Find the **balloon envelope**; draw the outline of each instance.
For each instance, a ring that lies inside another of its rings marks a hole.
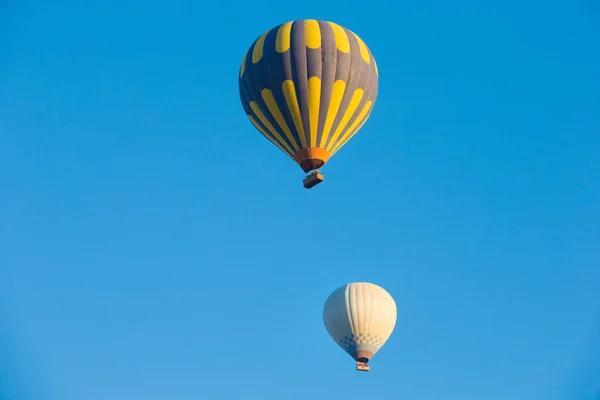
[[[325,325],[330,335],[339,346],[357,361],[367,362],[383,345],[391,335],[396,323],[397,311],[395,302],[389,293],[382,288],[374,284],[363,282],[346,284],[334,291],[325,302],[323,316]]]
[[[319,168],[357,132],[369,117],[377,96],[378,88],[378,70],[372,54],[363,41],[351,31],[334,23],[317,20],[296,20],[279,25],[269,30],[255,40],[244,57],[239,74],[239,88],[242,105],[252,124],[270,141],[300,165],[305,172]]]

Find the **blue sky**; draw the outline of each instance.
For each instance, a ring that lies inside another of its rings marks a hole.
[[[3,3],[0,60],[0,294],[2,390],[19,399],[103,400],[160,399],[341,399],[355,397],[432,400],[551,400],[595,392],[600,386],[600,188],[600,54],[598,50],[600,5],[593,1],[369,1],[239,2],[144,1],[94,2],[28,0]],[[256,37],[278,23],[305,18],[332,20],[358,33],[378,59],[380,93],[369,122],[323,169],[327,181],[309,192],[301,186],[302,170],[260,135],[246,119],[238,97],[237,74],[244,53]],[[390,340],[373,359],[370,374],[356,373],[352,361],[328,336],[322,322],[322,305],[331,291],[351,281],[369,281],[387,288],[398,304],[398,324]]]

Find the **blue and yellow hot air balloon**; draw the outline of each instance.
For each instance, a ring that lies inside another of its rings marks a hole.
[[[368,47],[355,33],[335,23],[318,20],[296,20],[279,25],[269,30],[254,41],[244,57],[239,74],[239,86],[241,101],[247,116],[258,131],[301,166],[305,173],[312,172],[304,180],[304,186],[309,189],[324,180],[319,170],[347,141],[351,139],[367,120],[376,100],[378,89],[378,72],[375,60]]]

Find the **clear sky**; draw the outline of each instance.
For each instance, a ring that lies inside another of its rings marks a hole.
[[[2,383],[15,399],[73,400],[322,399],[373,398],[424,400],[563,400],[572,394],[590,394],[600,388],[600,30],[600,4],[593,0],[474,1],[311,0],[303,1],[140,1],[3,1],[0,50],[0,306]],[[379,97],[367,124],[324,168],[325,182],[309,192],[302,187],[303,171],[252,127],[240,106],[237,77],[242,57],[256,37],[277,24],[302,17],[332,20],[356,32],[370,47],[380,67]],[[399,305],[395,334],[373,359],[371,373],[356,373],[353,360],[330,339],[322,322],[322,305],[331,291],[351,281],[370,281],[386,288]]]

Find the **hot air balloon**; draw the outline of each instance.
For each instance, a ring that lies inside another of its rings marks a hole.
[[[244,56],[239,73],[239,88],[242,105],[250,121],[260,133],[291,158],[308,174],[304,181],[304,187],[309,189],[324,180],[319,170],[335,153],[351,139],[367,120],[376,100],[378,89],[378,71],[375,60],[368,47],[355,33],[335,23],[318,20],[297,20],[278,25],[257,38]]]
[[[395,302],[388,292],[375,284],[363,282],[346,284],[334,291],[325,302],[323,316],[326,328],[333,340],[357,362],[356,369],[360,371],[369,371],[370,367],[367,364],[372,357],[381,348],[391,335],[396,323],[397,311]]]

